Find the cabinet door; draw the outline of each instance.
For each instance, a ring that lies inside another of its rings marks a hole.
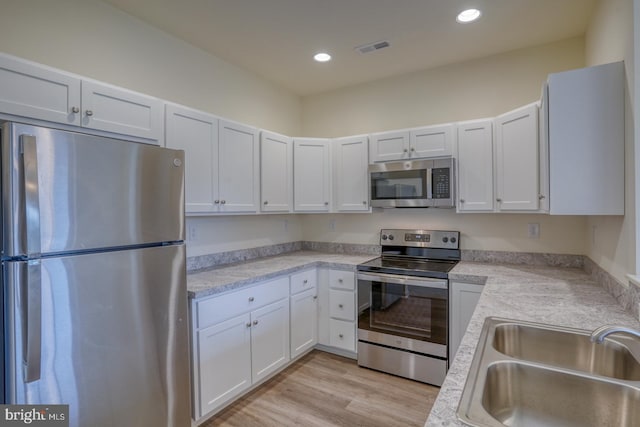
[[[82,127],[94,129],[158,141],[162,139],[163,125],[163,102],[159,99],[94,81],[82,80]]]
[[[395,131],[391,132],[387,132],[371,134],[370,137],[370,163],[404,159],[409,157],[410,136],[409,131]]]
[[[218,133],[218,119],[213,116],[175,105],[170,104],[166,105],[166,139],[165,144],[167,148],[180,149],[185,151],[185,210],[187,214],[194,213],[214,212],[218,209],[213,200],[219,199],[217,195]]]
[[[261,210],[265,212],[288,212],[292,210],[293,190],[293,143],[291,138],[262,130],[260,141],[261,198]]]
[[[258,133],[256,129],[236,123],[220,120],[219,131],[219,161],[218,165],[219,177],[220,212],[257,212],[259,200],[259,156]]]
[[[491,120],[476,121],[459,123],[457,127],[458,174],[459,196],[458,210],[462,212],[467,211],[493,211],[493,157],[492,124]]]
[[[240,394],[251,386],[251,331],[250,314],[245,314],[217,324],[198,332],[197,350],[199,366],[199,376],[197,380],[200,388],[199,415],[202,416],[218,408],[222,405]]]
[[[447,156],[451,156],[453,152],[455,129],[454,124],[445,125],[431,126],[412,130],[410,133],[410,157],[415,158]]]
[[[330,207],[330,174],[331,170],[330,159],[330,141],[327,139],[320,139],[302,138],[294,140],[294,207],[295,211],[329,211]]]
[[[314,346],[318,342],[317,294],[316,289],[314,288],[290,297],[291,321],[291,358],[296,357]]]
[[[79,126],[80,122],[80,94],[81,82],[77,77],[7,55],[0,55],[0,111],[8,114]]]
[[[470,320],[483,290],[483,285],[462,283],[458,282],[450,282],[450,289],[451,294],[450,303],[450,334],[449,361],[452,362],[458,349],[460,343],[465,333]]]
[[[512,210],[522,211],[538,209],[539,164],[538,159],[538,108],[536,104],[532,104],[497,117],[495,121],[496,172],[497,206],[498,210]]]
[[[289,320],[289,298],[280,301],[251,312],[251,353],[252,379],[254,383],[259,381],[290,361]]]
[[[543,88],[542,99],[538,112],[539,125],[538,130],[539,139],[538,143],[539,149],[539,193],[538,197],[539,201],[539,210],[543,212],[549,212],[549,151],[547,130],[548,116],[548,94],[546,84]]]
[[[368,168],[368,138],[364,136],[338,138],[333,142],[335,165],[334,183],[335,205],[336,211],[366,211],[369,209]]]

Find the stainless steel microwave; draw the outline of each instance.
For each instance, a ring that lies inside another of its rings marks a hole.
[[[405,207],[433,207],[450,208],[455,207],[455,163],[453,158],[443,158],[445,159],[400,161],[378,163],[368,166],[371,200],[370,206],[386,208]]]

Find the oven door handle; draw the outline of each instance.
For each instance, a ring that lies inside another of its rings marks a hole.
[[[448,289],[448,285],[447,280],[441,279],[417,278],[408,276],[379,273],[374,274],[358,273],[356,278],[359,280],[364,280],[381,282],[395,284],[417,286],[439,289]]]

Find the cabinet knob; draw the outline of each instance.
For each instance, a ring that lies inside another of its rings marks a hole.
[[[329,204],[328,200],[327,202],[326,200],[324,203],[325,206],[328,206]]]
[[[248,300],[249,302],[253,302],[254,301],[254,297],[249,297]]]
[[[218,204],[221,202],[219,200],[215,200],[214,203],[214,204]]]
[[[542,200],[546,198],[546,196],[541,194],[538,196],[539,200]]]
[[[362,203],[363,205],[367,205],[367,201],[363,201]]]
[[[268,201],[266,199],[263,203],[264,205],[268,205]]]
[[[415,152],[415,148],[413,147],[412,146],[410,150],[412,151],[410,152]]]
[[[339,283],[343,283],[343,279],[341,278],[339,278],[338,281]]]
[[[406,153],[409,151],[405,148],[404,150],[403,148],[403,152]]]
[[[464,199],[460,199],[460,203],[465,203],[465,200]]]
[[[338,307],[341,309],[344,307],[343,304],[339,304]]]
[[[221,200],[220,203],[224,205],[225,203],[226,205],[226,200]]]
[[[247,325],[246,326],[247,328],[251,327],[251,323],[249,322],[245,324]]]
[[[339,334],[339,338],[343,339],[342,338],[344,337],[343,334]]]
[[[314,295],[313,298],[315,300],[317,300],[318,296],[316,295]]]
[[[500,198],[496,198],[496,202],[501,203],[502,201],[502,199]]]
[[[258,324],[259,323],[258,320],[254,320],[253,323],[254,326]]]
[[[75,114],[79,113],[80,111],[80,109],[78,107],[74,106],[71,108],[71,112]]]
[[[91,117],[89,116],[93,116],[93,111],[91,110],[86,110],[85,115]]]
[[[307,284],[308,282],[308,281],[306,278],[304,281],[303,279],[303,284]]]

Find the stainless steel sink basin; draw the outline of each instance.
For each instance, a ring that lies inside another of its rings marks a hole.
[[[591,342],[589,332],[578,330],[558,329],[551,326],[542,327],[529,325],[509,323],[497,325],[494,330],[493,347],[498,351],[508,356],[521,360],[525,360],[565,368],[573,369],[609,377],[635,381],[640,381],[640,363],[632,354],[628,347],[613,340],[605,340],[601,345]]]
[[[640,341],[625,336],[611,335],[601,344],[590,343],[590,331],[498,318],[487,318],[485,322],[457,412],[461,421],[472,426],[516,426],[520,427],[539,426],[623,427],[640,426]]]

